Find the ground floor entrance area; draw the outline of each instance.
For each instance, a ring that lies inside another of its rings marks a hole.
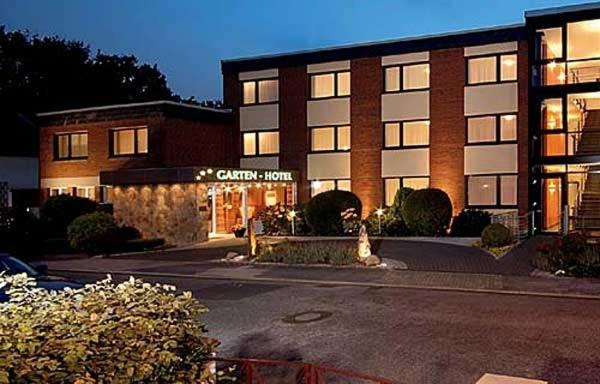
[[[297,200],[297,189],[298,174],[293,171],[254,169],[240,169],[197,167],[179,168],[131,169],[100,173],[100,183],[110,191],[109,201],[112,205],[114,216],[121,225],[133,226],[142,232],[144,237],[155,238],[164,238],[168,244],[181,245],[205,241],[211,236],[236,232],[243,233],[249,220],[262,208],[278,204],[293,205]]]

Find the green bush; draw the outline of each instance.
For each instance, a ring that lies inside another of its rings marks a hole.
[[[397,192],[395,196],[393,205],[383,210],[383,214],[381,216],[381,236],[409,236],[411,233],[402,217],[401,209],[402,205],[406,199],[414,190],[410,188],[400,188]],[[367,216],[365,223],[368,233],[372,235],[379,235],[379,216],[376,209]]]
[[[267,244],[263,243],[259,244],[257,255],[258,262],[273,262],[291,264],[320,264],[347,265],[355,263],[357,258],[357,248],[354,243],[329,241],[299,242],[291,242],[288,241],[274,244]]]
[[[207,382],[207,373],[202,367],[219,343],[205,336],[206,330],[199,317],[208,311],[188,292],[178,294],[172,286],[145,283],[132,277],[127,281],[115,286],[109,278],[80,289],[66,289],[57,293],[35,288],[35,280],[22,275],[0,276],[0,286],[7,284],[10,301],[0,312],[0,383],[178,383]]]
[[[68,227],[68,238],[71,245],[74,249],[91,254],[107,253],[114,250],[121,241],[119,237],[118,228],[113,217],[107,213],[101,212],[95,212],[83,215],[75,219]]]
[[[85,214],[95,212],[98,208],[98,204],[90,199],[62,194],[64,195],[50,197],[44,204],[41,209],[41,215],[51,221],[55,227],[57,237],[66,235],[67,228],[72,221],[78,217]]]
[[[419,236],[435,236],[444,235],[448,227],[452,214],[452,204],[447,194],[443,190],[429,188],[414,191],[407,197],[401,209],[402,216],[410,231]]]
[[[554,272],[561,270],[567,275],[581,277],[600,277],[600,245],[596,244],[589,244],[585,236],[577,233],[571,233],[559,238],[552,240],[538,242],[536,245],[536,252],[531,257],[532,264],[537,268],[545,271]]]
[[[483,231],[481,237],[482,244],[486,247],[502,247],[507,246],[513,243],[514,239],[512,234],[509,228],[502,224],[498,223],[494,223],[487,226]]]
[[[343,232],[343,221],[340,214],[350,208],[354,208],[356,213],[360,218],[362,209],[362,204],[356,195],[351,192],[338,190],[333,190],[317,194],[307,203],[304,211],[307,223],[312,233],[316,235],[341,235]]]
[[[307,228],[302,205],[297,205],[292,207],[277,203],[272,206],[261,208],[256,214],[256,218],[262,222],[264,228],[264,232],[266,235],[279,236],[291,235],[291,222],[290,213],[293,209],[296,215],[294,220],[295,232],[296,235],[307,233]]]
[[[480,237],[485,227],[491,223],[491,213],[486,211],[471,209],[464,209],[458,215],[453,218],[451,228],[450,235],[456,237]]]
[[[42,245],[48,233],[48,226],[44,221],[39,219],[34,215],[24,209],[16,208],[4,208],[0,210],[0,250],[9,252],[27,259],[40,255],[43,252]]]

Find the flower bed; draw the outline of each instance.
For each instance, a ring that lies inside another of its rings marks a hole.
[[[584,235],[576,233],[572,233],[552,240],[547,240],[539,242],[536,246],[536,253],[532,254],[531,264],[539,269],[561,275],[580,277],[600,277],[600,244],[590,243]]]
[[[351,265],[357,263],[357,247],[355,242],[334,241],[298,242],[288,241],[273,244],[265,243],[260,243],[257,250],[256,262],[286,263],[284,264],[317,264],[340,265]]]

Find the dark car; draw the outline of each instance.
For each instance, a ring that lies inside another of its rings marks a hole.
[[[11,255],[0,253],[0,273],[4,272],[6,274],[11,275],[25,273],[36,280],[38,287],[47,289],[48,290],[61,290],[67,287],[73,288],[74,289],[83,287],[83,284],[57,276],[47,275],[47,266],[43,265],[34,267],[26,263]],[[0,287],[0,302],[6,302],[9,298],[4,289]]]

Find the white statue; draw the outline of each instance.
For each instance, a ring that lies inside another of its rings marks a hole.
[[[363,260],[370,256],[371,256],[371,249],[370,244],[368,238],[368,234],[365,225],[361,225],[359,232],[358,247],[358,255],[361,260]]]

